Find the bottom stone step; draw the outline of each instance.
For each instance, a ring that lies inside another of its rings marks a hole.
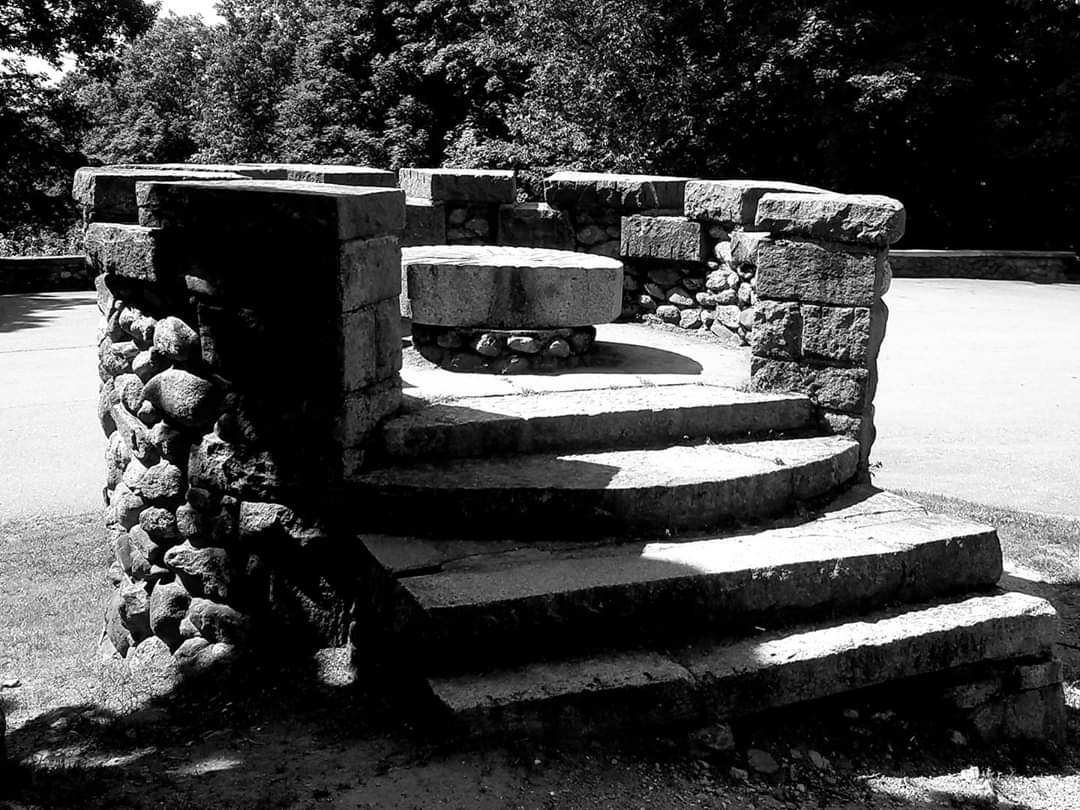
[[[1048,657],[1059,632],[1056,612],[1047,601],[1019,593],[999,592],[945,603],[873,613],[860,620],[799,628],[734,641],[704,642],[681,650],[616,652],[496,671],[427,679],[428,687],[456,731],[471,734],[593,733],[615,728],[720,720],[882,684],[983,663]]]

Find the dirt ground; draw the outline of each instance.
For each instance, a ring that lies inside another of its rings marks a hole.
[[[313,669],[280,672],[237,684],[235,694],[208,699],[198,694],[178,694],[119,717],[90,705],[59,708],[8,731],[8,757],[24,764],[8,770],[2,782],[5,808],[239,808],[691,808],[901,808],[996,807],[1069,810],[1080,805],[1080,587],[1013,581],[1007,585],[1051,597],[1065,618],[1067,633],[1060,650],[1069,680],[1069,741],[1063,750],[982,746],[889,693],[866,693],[758,717],[733,727],[734,747],[724,751],[723,729],[570,743],[511,740],[481,746],[437,738],[407,724],[408,710],[377,690],[342,684],[340,656],[325,658],[321,680]]]

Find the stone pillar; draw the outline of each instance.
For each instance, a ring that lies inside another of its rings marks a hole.
[[[432,244],[469,245],[499,244],[500,207],[516,201],[516,187],[513,170],[433,169],[405,168],[400,170],[398,181],[407,198],[407,224],[402,239],[403,246]]]
[[[752,341],[751,385],[754,390],[804,392],[820,407],[823,424],[833,431],[857,439],[862,446],[861,467],[865,474],[874,437],[873,402],[877,381],[877,356],[885,330],[887,310],[882,298],[889,286],[888,246],[902,237],[906,217],[902,204],[890,198],[868,195],[811,194],[783,192],[763,194],[757,204],[754,225],[757,232],[743,231],[732,250],[756,267],[757,304]]]
[[[340,527],[340,485],[361,465],[371,432],[400,405],[399,252],[396,235],[404,223],[404,195],[395,189],[280,181],[162,182],[155,175],[131,185],[139,223],[90,221],[86,241],[104,321],[100,342],[101,422],[108,439],[105,521],[117,558],[110,575],[117,588],[107,610],[106,636],[134,670],[152,669],[164,683],[233,659],[240,649],[272,638],[275,644],[341,644],[356,593],[345,532]]]

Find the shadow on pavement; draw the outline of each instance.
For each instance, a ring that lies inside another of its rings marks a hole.
[[[95,303],[96,295],[92,292],[67,293],[49,293],[0,295],[0,333],[5,333],[48,326],[54,321],[55,314],[67,310]]]

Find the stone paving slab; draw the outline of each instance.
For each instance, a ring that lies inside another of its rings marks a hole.
[[[688,384],[669,386],[647,386],[596,391],[559,391],[543,394],[461,398],[450,403],[433,405],[392,419],[381,430],[386,453],[394,459],[477,456],[502,452],[532,452],[656,444],[692,437],[729,437],[758,432],[791,430],[808,426],[813,413],[809,400],[801,395],[764,395],[707,385]]]
[[[1003,661],[1048,654],[1058,633],[1058,619],[1048,601],[1020,594],[1002,592],[943,603],[875,612],[855,621],[805,626],[733,642],[703,643],[692,649],[666,654],[654,651],[575,658],[487,672],[428,678],[428,686],[449,720],[465,732],[484,734],[545,730],[578,731],[649,725],[655,715],[628,714],[625,709],[658,694],[664,698],[664,722],[690,718],[712,722],[893,681],[942,672],[986,661]]]
[[[678,331],[638,324],[598,324],[596,341],[584,364],[576,368],[548,374],[480,375],[454,373],[440,368],[423,359],[411,348],[405,349],[402,376],[406,400],[413,409],[426,403],[447,402],[463,398],[594,390],[600,395],[610,389],[647,386],[680,385],[698,383],[744,389],[749,385],[749,348],[734,349],[696,338]]]
[[[360,505],[374,529],[440,535],[468,530],[480,536],[504,532],[530,535],[560,529],[588,527],[637,533],[686,530],[716,525],[729,521],[767,517],[791,506],[797,489],[801,498],[828,493],[854,476],[858,458],[858,444],[841,436],[791,440],[797,463],[785,464],[778,451],[775,459],[732,450],[732,445],[700,444],[647,449],[567,454],[535,454],[474,459],[454,459],[442,464],[419,464],[376,470],[353,479]]]

